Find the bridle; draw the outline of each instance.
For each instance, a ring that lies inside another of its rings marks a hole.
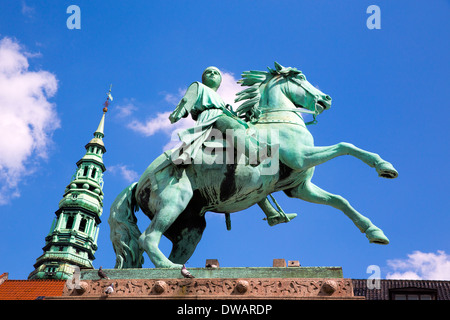
[[[314,111],[295,105],[297,109],[285,108],[278,109],[268,108],[260,109],[261,115],[265,113],[280,112],[294,112],[302,121],[306,125],[317,124],[316,116],[318,115],[317,106],[318,102],[317,101],[317,97],[310,93],[309,90],[304,87],[302,83],[297,81],[293,78],[289,78],[291,79],[286,79],[287,86],[288,88],[288,92],[290,92],[289,85],[289,80],[293,81],[304,89],[304,91],[314,97],[314,103],[315,109]],[[266,120],[268,121],[261,120],[263,121],[257,121],[257,123],[288,123],[292,124],[301,125],[301,124],[293,121],[285,120]],[[313,121],[305,122],[299,113],[313,114]]]

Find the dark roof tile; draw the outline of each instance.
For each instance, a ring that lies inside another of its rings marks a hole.
[[[352,279],[354,290],[354,296],[365,296],[367,300],[389,300],[389,291],[395,289],[408,289],[408,288],[420,290],[422,289],[427,290],[431,289],[436,291],[436,300],[450,300],[450,281],[438,280],[414,280],[392,279],[380,279],[380,289],[369,289],[367,286],[367,279]]]

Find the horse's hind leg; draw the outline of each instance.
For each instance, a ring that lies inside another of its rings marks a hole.
[[[381,158],[378,154],[366,151],[357,147],[352,144],[344,142],[342,142],[335,145],[322,147],[312,146],[302,146],[297,149],[298,151],[291,154],[288,154],[280,159],[285,163],[292,168],[305,170],[326,162],[336,157],[344,155],[351,155],[359,159],[371,167],[375,168],[380,177],[389,178],[396,178],[399,174],[390,163]]]
[[[169,260],[178,264],[183,264],[187,262],[194,252],[197,245],[201,239],[204,230],[206,226],[206,222],[202,207],[204,202],[195,192],[189,204],[183,212],[172,225],[164,234],[168,239],[172,241],[173,245]]]
[[[160,250],[159,245],[162,236],[185,209],[191,198],[193,193],[188,179],[184,177],[175,183],[165,186],[160,192],[156,191],[150,198],[151,205],[149,206],[155,213],[150,225],[140,237],[139,242],[142,248],[146,251],[156,268],[180,268],[183,266],[172,263]]]
[[[185,264],[193,254],[197,245],[201,239],[204,230],[206,226],[206,222],[204,216],[192,220],[182,228],[177,228],[176,233],[169,237],[172,241],[173,247],[169,257],[169,260],[177,264]]]
[[[389,240],[380,229],[373,224],[369,219],[361,214],[352,207],[346,199],[341,196],[332,194],[322,189],[315,185],[310,181],[306,181],[297,187],[284,191],[290,197],[295,197],[313,203],[329,205],[341,211],[351,219],[361,232],[365,233],[371,243],[384,244],[388,244]]]

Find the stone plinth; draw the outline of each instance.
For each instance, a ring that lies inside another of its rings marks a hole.
[[[210,279],[125,279],[103,280],[90,280],[82,281],[82,285],[87,289],[82,293],[78,290],[65,288],[63,295],[57,299],[284,299],[291,300],[314,299],[358,299],[353,294],[353,288],[351,279],[347,279],[281,278],[268,278],[264,279],[254,278],[226,279],[222,278]],[[111,283],[114,284],[114,292],[108,295],[103,292]]]
[[[180,270],[166,269],[103,269],[110,279],[98,279],[97,270],[88,270],[82,271],[79,289],[65,287],[62,297],[49,297],[45,299],[149,299],[155,300],[162,299],[207,299],[211,300],[220,299],[245,299],[322,300],[344,300],[362,299],[353,295],[352,279],[343,279],[341,267],[274,267],[270,268],[189,268],[189,271],[196,277],[192,279],[186,279],[181,276]],[[108,295],[104,291],[110,284],[114,284],[114,292]]]
[[[343,278],[342,267],[250,267],[236,267],[214,268],[188,268],[189,272],[196,278]],[[176,269],[154,268],[143,268],[139,269],[103,269],[110,279],[171,279],[182,278],[180,270]],[[97,274],[98,270],[83,270],[81,273],[81,280],[98,280],[99,278]]]

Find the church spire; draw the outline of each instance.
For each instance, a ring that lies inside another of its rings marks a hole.
[[[45,239],[46,243],[43,249],[44,253],[36,261],[34,271],[30,273],[29,279],[67,279],[72,275],[76,267],[87,269],[93,269],[92,261],[95,259],[94,254],[97,249],[97,241],[103,208],[103,174],[106,170],[103,160],[103,154],[107,151],[103,142],[104,134],[105,116],[108,109],[109,101],[112,101],[111,86],[103,109],[103,114],[92,139],[86,145],[86,154],[76,163],[77,168],[72,180],[66,188],[62,199],[59,203],[59,209],[55,212],[56,216],[53,222],[49,233]]]
[[[99,138],[103,138],[104,136],[104,132],[103,134],[104,128],[105,115],[107,111],[104,111],[103,115],[97,129],[94,134],[94,137]]]

